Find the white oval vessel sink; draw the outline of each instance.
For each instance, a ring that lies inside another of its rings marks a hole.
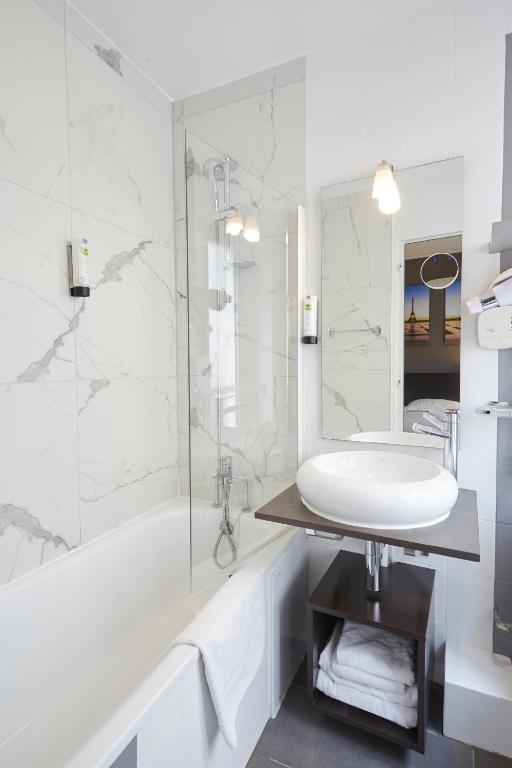
[[[299,469],[296,480],[303,502],[314,513],[331,520],[354,526],[379,529],[406,529],[424,527],[438,523],[447,518],[458,496],[458,488],[456,480],[447,470],[428,460],[412,456],[392,452],[370,451],[343,451],[316,456],[306,461]]]
[[[443,438],[435,436],[411,432],[397,431],[376,431],[372,432],[361,432],[350,435],[347,439],[354,442],[377,443],[399,445],[410,447],[433,448],[443,448],[444,444]]]

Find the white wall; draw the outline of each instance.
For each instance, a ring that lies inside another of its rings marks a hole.
[[[307,64],[307,168],[308,246],[306,272],[306,292],[320,294],[320,190],[323,186],[371,175],[383,157],[400,168],[464,155],[464,261],[463,300],[481,291],[499,270],[499,257],[488,253],[491,223],[500,218],[501,198],[505,34],[512,25],[512,13],[505,0],[448,0],[432,5],[397,22],[359,34],[310,54]],[[462,419],[460,465],[461,486],[478,490],[482,562],[476,565],[430,557],[426,564],[438,569],[436,600],[436,631],[440,646],[445,638],[487,649],[491,649],[494,559],[496,422],[473,413],[476,406],[497,396],[497,354],[476,347],[474,320],[464,313],[461,370]],[[343,447],[343,443],[321,439],[321,389],[320,346],[305,349],[306,456]]]
[[[171,104],[113,46],[62,0],[3,0],[0,6],[0,65],[2,82],[0,106],[0,322],[0,583],[6,582],[176,495],[177,480]],[[89,238],[91,297],[84,300],[69,297],[66,244],[71,237]]]

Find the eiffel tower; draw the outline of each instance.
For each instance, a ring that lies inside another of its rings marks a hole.
[[[408,322],[411,327],[415,325],[417,322],[417,320],[414,309],[414,297],[412,297],[411,300],[411,311],[408,320]]]

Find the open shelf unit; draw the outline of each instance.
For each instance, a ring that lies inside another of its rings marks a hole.
[[[428,694],[433,673],[434,619],[433,593],[435,572],[430,569],[398,563],[382,569],[381,590],[377,595],[367,591],[365,585],[365,559],[363,555],[346,552],[340,552],[308,600],[308,695],[310,704],[327,715],[424,754],[428,717]],[[418,688],[418,724],[416,728],[407,729],[378,716],[326,696],[315,688],[319,656],[329,639],[335,624],[339,618],[373,626],[411,638],[416,644],[416,673]]]

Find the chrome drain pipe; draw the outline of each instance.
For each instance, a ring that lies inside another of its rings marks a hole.
[[[375,541],[365,541],[365,561],[366,583],[366,590],[373,592],[379,592],[380,588],[380,574],[383,544]]]

